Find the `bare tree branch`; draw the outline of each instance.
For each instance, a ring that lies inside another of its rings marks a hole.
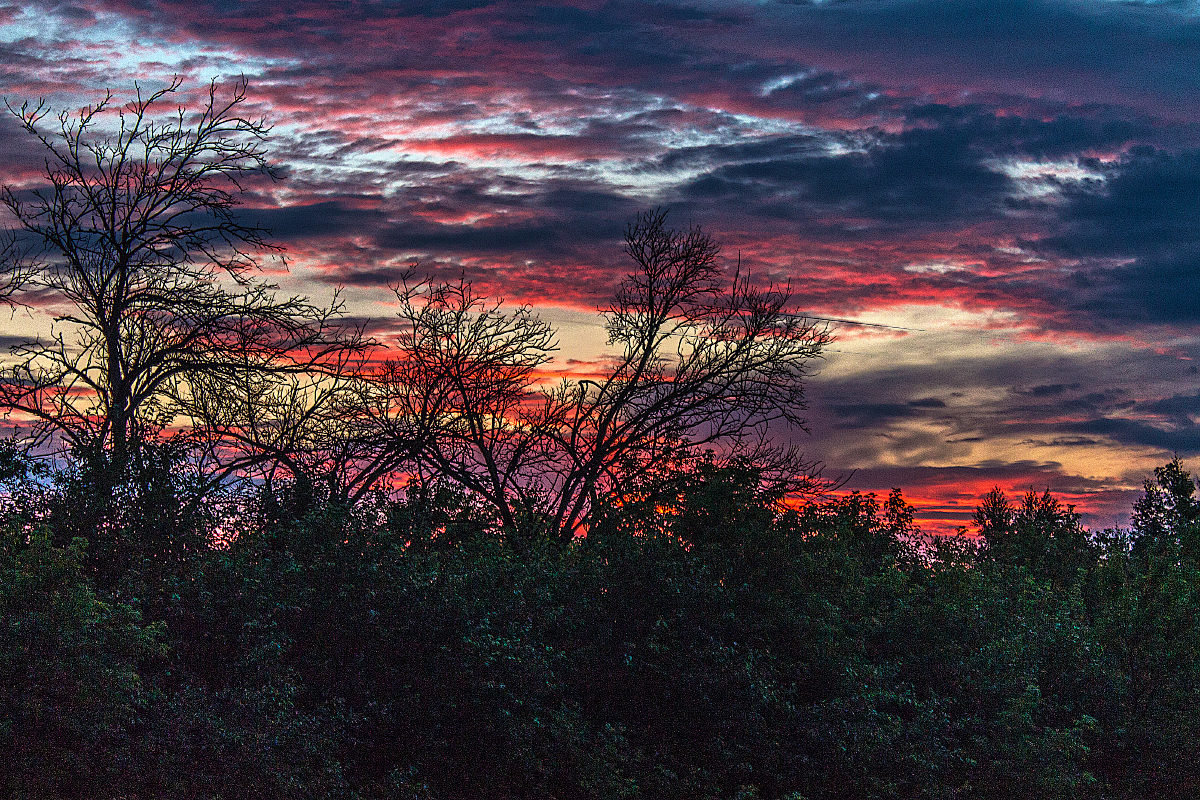
[[[626,231],[626,251],[636,267],[603,312],[616,358],[602,380],[566,381],[547,388],[538,372],[555,350],[551,328],[525,308],[510,313],[472,294],[469,285],[427,286],[398,292],[407,332],[399,356],[378,379],[382,401],[378,436],[415,470],[427,469],[478,494],[494,506],[502,525],[513,532],[532,523],[565,540],[582,530],[599,504],[619,502],[637,473],[711,448],[729,461],[750,459],[784,490],[818,491],[827,484],[795,448],[773,446],[770,439],[784,428],[804,428],[804,381],[830,338],[825,327],[788,312],[789,290],[756,287],[740,269],[727,281],[721,272],[716,242],[698,229],[681,232],[666,228],[664,211],[641,215]]]
[[[181,85],[179,78],[149,95],[136,86],[134,100],[118,106],[111,93],[82,111],[53,115],[44,103],[5,106],[45,152],[44,184],[31,189],[4,188],[0,198],[37,252],[3,260],[24,290],[61,309],[50,336],[19,344],[0,388],[0,407],[33,420],[42,432],[73,446],[89,443],[120,467],[131,445],[163,429],[223,380],[231,386],[252,376],[295,375],[336,364],[346,343],[337,322],[341,305],[317,306],[300,297],[285,297],[254,275],[263,256],[281,252],[261,228],[245,222],[234,212],[249,178],[276,177],[263,145],[271,127],[244,113],[247,85],[244,79],[226,88],[212,82],[198,111],[168,104]],[[353,338],[350,350],[362,348],[362,337]]]

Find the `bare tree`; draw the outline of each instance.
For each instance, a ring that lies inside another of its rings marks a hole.
[[[44,183],[31,188],[5,187],[0,199],[16,221],[18,233],[36,249],[22,259],[10,250],[6,271],[24,278],[18,299],[33,297],[56,312],[51,333],[13,347],[14,359],[0,388],[0,406],[34,421],[37,431],[73,447],[92,446],[120,469],[131,445],[170,423],[195,387],[254,374],[300,373],[339,351],[338,302],[320,308],[299,297],[283,297],[255,275],[262,255],[280,252],[261,228],[245,222],[234,213],[249,179],[275,177],[263,144],[270,126],[245,112],[246,80],[225,88],[212,81],[197,111],[169,102],[181,85],[179,78],[147,96],[137,87],[134,99],[122,106],[109,95],[78,112],[52,114],[44,102],[6,107],[45,153]]]
[[[188,424],[184,435],[205,491],[227,484],[230,480],[257,481],[269,488],[281,479],[291,481],[308,496],[317,491],[330,499],[355,500],[351,493],[361,476],[361,452],[370,446],[364,421],[367,404],[367,373],[373,345],[354,329],[301,369],[276,365],[267,369],[256,363],[218,373],[195,374],[187,381],[186,394],[173,397],[173,406]]]
[[[553,348],[551,330],[525,307],[511,314],[475,295],[467,284],[434,285],[407,278],[395,291],[405,323],[398,335],[401,356],[376,364],[371,348],[344,348],[332,369],[295,374],[247,370],[237,379],[192,380],[188,397],[180,403],[195,422],[194,435],[226,470],[257,470],[266,484],[281,476],[302,488],[319,489],[326,498],[352,503],[384,484],[409,477],[449,479],[484,494],[493,480],[514,490],[513,477],[521,458],[496,454],[502,443],[517,443],[513,431],[523,428],[515,416],[524,400],[538,397],[531,376]],[[491,438],[491,445],[480,452],[474,443]]]
[[[272,357],[259,347],[231,353],[219,369],[198,370],[175,382],[163,395],[176,431],[168,437],[181,467],[189,469],[190,503],[214,501],[241,503],[248,488],[270,490],[280,481],[291,485],[295,512],[302,513],[316,497],[351,500],[342,490],[346,477],[356,475],[356,455],[363,445],[364,388],[367,370],[375,344],[358,328],[335,326],[329,318],[323,321],[306,342]]]
[[[825,327],[788,312],[788,290],[757,287],[739,270],[727,280],[718,265],[718,245],[698,228],[682,232],[667,228],[663,211],[642,214],[626,231],[625,250],[637,268],[620,287],[613,303],[603,311],[615,357],[601,379],[568,380],[548,387],[538,371],[555,350],[551,328],[524,308],[510,314],[474,295],[466,285],[436,287],[423,293],[400,291],[401,313],[408,330],[399,355],[379,381],[387,398],[374,422],[398,463],[456,481],[493,504],[504,527],[515,532],[534,524],[565,541],[585,527],[599,503],[619,501],[635,484],[631,477],[657,465],[679,462],[710,448],[724,459],[754,462],[785,489],[814,492],[828,485],[795,448],[774,446],[772,436],[804,425],[804,382],[830,337]]]
[[[392,456],[406,460],[417,474],[452,480],[487,499],[496,509],[505,528],[518,528],[518,501],[554,463],[556,453],[550,436],[560,421],[562,405],[559,396],[538,391],[538,369],[549,361],[557,347],[551,327],[525,306],[506,313],[500,304],[475,295],[467,283],[452,285],[404,285],[397,292],[405,327],[399,359],[389,362],[380,380],[384,402],[377,407],[389,410],[383,440],[392,443]]]

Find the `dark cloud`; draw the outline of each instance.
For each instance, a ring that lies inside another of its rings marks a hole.
[[[1033,396],[1034,397],[1048,397],[1060,395],[1069,390],[1077,389],[1081,386],[1077,383],[1071,384],[1065,384],[1058,383],[1054,384],[1045,384],[1033,386],[1026,389],[1020,388],[1014,388],[1013,392],[1017,394]]]
[[[625,198],[610,192],[550,184],[533,194],[508,199],[499,205],[523,212],[512,223],[446,224],[410,218],[389,224],[375,232],[375,240],[380,247],[408,252],[439,254],[474,254],[547,257],[590,250],[601,243],[615,243],[619,238],[625,222],[636,214],[640,207]],[[447,208],[470,208],[471,197],[453,197]],[[482,198],[485,207],[498,205],[495,198]]]
[[[1061,491],[1082,492],[1106,488],[1103,481],[1064,474],[1061,464],[1053,462],[1025,461],[1011,462],[984,462],[979,464],[947,467],[876,467],[855,471],[855,482],[865,486],[889,486],[905,484],[915,489],[926,485],[947,483],[970,487],[985,485],[1024,483],[1027,488],[1043,488],[1052,483]]]
[[[1027,439],[1024,443],[1032,446],[1057,448],[1062,447],[1091,447],[1100,446],[1105,444],[1104,440],[1094,438],[1079,436],[1071,436],[1069,437],[1057,437],[1049,440],[1041,439]]]
[[[17,347],[26,344],[30,341],[30,337],[23,336],[18,334],[0,334],[0,353],[8,353],[13,347]]]
[[[1079,152],[1121,147],[1149,128],[1141,122],[1068,116],[1039,119],[1005,116],[976,107],[964,109],[926,105],[909,110],[911,127],[896,134],[873,131],[866,136],[786,136],[671,150],[654,163],[662,170],[689,168],[700,173],[678,188],[677,201],[696,216],[742,214],[769,224],[772,220],[803,225],[804,234],[846,238],[866,225],[878,235],[918,236],[991,222],[1017,231],[1031,223],[1014,215],[1022,211],[1033,215],[1038,230],[1059,212],[1049,204],[1018,199],[1024,187],[1003,170],[1006,160],[1068,159]],[[1014,283],[1010,287],[1019,298],[1039,290]],[[962,273],[941,280],[961,284],[974,276]],[[1053,189],[1063,185],[1056,177],[1041,179]],[[1073,190],[1072,198],[1092,192],[1094,187]]]
[[[1200,245],[1200,149],[1172,153],[1139,145],[1111,164],[1091,163],[1106,178],[1072,186],[1065,191],[1069,205],[1062,215],[1063,232],[1046,240],[1044,244],[1067,256],[1113,258],[1128,256],[1160,258],[1174,254],[1180,246],[1194,248]]]
[[[1142,408],[1148,412],[1173,417],[1182,421],[1192,416],[1200,416],[1200,393],[1194,394],[1175,395],[1144,404]]]
[[[1141,324],[1200,324],[1200,254],[1200,149],[1171,153],[1147,147],[1136,147],[1113,164],[1095,165],[1106,177],[1074,186],[1065,191],[1068,204],[1060,217],[1059,232],[1037,243],[1040,250],[1050,257],[1072,259],[1077,263],[1071,276],[1057,287],[1057,304],[1074,312],[1067,325],[1104,330]]]
[[[536,250],[540,252],[561,250],[564,240],[564,231],[550,223],[538,223],[503,226],[430,224],[407,222],[392,225],[376,234],[376,242],[385,249],[424,253],[451,254],[465,253],[495,255]]]
[[[1195,301],[1200,295],[1200,242],[1167,255],[1142,258],[1119,268],[1080,273],[1078,277],[1078,293],[1071,305],[1088,316],[1087,321],[1078,325],[1104,331],[1112,331],[1140,324],[1195,326],[1200,323],[1200,305]]]
[[[1195,64],[1200,60],[1200,21],[1181,9],[1125,3],[1096,3],[1071,0],[1014,0],[1000,4],[984,0],[849,0],[845,2],[768,7],[761,12],[779,26],[779,49],[788,44],[812,58],[837,66],[858,64],[859,74],[919,83],[923,76],[937,75],[950,85],[1080,102],[1108,102],[1115,97],[1127,97],[1158,110],[1170,103],[1193,101],[1199,88],[1193,78]],[[1075,79],[1063,81],[1064,72]]]
[[[1141,421],[1121,418],[1102,418],[1061,425],[1062,429],[1085,434],[1096,434],[1105,436],[1115,442],[1125,445],[1146,446],[1185,456],[1192,456],[1200,454],[1200,425],[1193,425],[1183,428],[1167,429]]]
[[[953,106],[942,104],[917,104],[903,110],[907,121],[918,128],[929,127],[969,142],[978,152],[986,152],[996,156],[1016,156],[1038,160],[1073,158],[1081,153],[1099,150],[1120,149],[1131,142],[1158,137],[1158,131],[1148,119],[1123,115],[1113,109],[1096,108],[1086,109],[1050,104],[1037,108],[1019,109],[1020,113],[997,113],[996,108],[973,104]]]
[[[15,116],[0,106],[0,165],[3,165],[3,181],[4,185],[21,184],[36,176],[40,178],[44,173],[46,152],[31,134],[22,128]],[[5,100],[19,110],[21,102],[29,101],[36,104],[36,98],[26,98],[5,96]]]
[[[833,413],[844,420],[836,427],[866,427],[877,428],[883,423],[889,420],[911,417],[920,412],[913,405],[900,403],[856,403],[852,404],[834,404],[829,407]]]
[[[945,409],[947,405],[943,400],[932,397],[924,397],[904,402],[834,403],[827,408],[840,420],[834,426],[840,428],[863,428],[877,430],[890,421],[925,416],[929,410]]]
[[[725,164],[683,186],[681,195],[689,201],[753,203],[760,214],[790,218],[813,213],[832,212],[891,222],[919,221],[927,226],[943,226],[997,214],[1013,188],[1008,177],[985,164],[992,154],[975,148],[970,137],[950,128],[912,129],[893,136],[883,136],[862,151],[830,154],[816,150],[809,141],[781,141],[776,153],[768,157],[755,157],[754,151],[765,151],[771,144],[761,143],[724,156],[745,156],[739,163]]]
[[[355,207],[349,199],[338,199],[302,205],[295,205],[272,208],[241,209],[240,216],[246,223],[266,229],[272,238],[282,243],[309,240],[332,236],[346,236],[377,227],[384,221],[384,215],[376,209]]]
[[[918,330],[876,345],[898,355],[846,377],[812,380],[813,446],[864,479],[936,488],[946,514],[966,514],[967,495],[991,479],[1009,486],[1042,484],[1092,498],[1106,491],[1052,460],[1068,450],[1196,451],[1194,378],[1180,359],[1198,356],[1200,249],[1200,21],[1182,5],[1068,0],[843,0],[810,4],[618,0],[552,5],[539,2],[324,3],[211,0],[98,0],[71,4],[33,3],[0,17],[49,33],[11,35],[0,48],[0,79],[12,98],[50,96],[67,108],[134,77],[249,73],[255,103],[278,125],[269,143],[288,176],[280,187],[253,186],[239,217],[266,227],[322,280],[368,289],[394,283],[416,258],[424,275],[471,279],[491,294],[590,306],[622,276],[621,229],[640,209],[667,204],[676,223],[704,225],[758,279],[791,283],[805,309],[822,316],[868,319],[929,308],[935,331],[967,326],[998,345],[988,352],[966,338],[923,350]],[[43,160],[9,122],[0,122],[0,153],[9,183],[25,186]],[[993,464],[979,454],[999,440],[1024,451],[1058,448],[1043,460]]]
[[[328,281],[344,286],[367,287],[382,287],[398,285],[406,274],[411,273],[411,266],[390,266],[371,269],[347,269],[338,271],[335,275],[328,276]]]

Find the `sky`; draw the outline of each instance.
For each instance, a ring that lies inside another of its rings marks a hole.
[[[246,210],[287,248],[291,271],[271,278],[320,299],[342,286],[356,316],[388,319],[388,287],[414,261],[425,275],[470,279],[480,291],[536,307],[559,328],[564,370],[599,355],[605,336],[597,314],[628,267],[620,250],[623,228],[641,210],[662,206],[676,226],[701,225],[758,281],[790,284],[799,311],[874,325],[832,324],[836,337],[809,386],[809,432],[796,439],[850,488],[881,492],[900,486],[930,531],[963,526],[988,489],[1054,491],[1095,527],[1123,524],[1147,474],[1174,456],[1200,470],[1200,5],[1194,2],[1002,0],[655,1],[558,3],[87,0],[0,6],[0,91],[11,104],[44,97],[54,108],[78,108],[112,90],[119,98],[181,76],[190,90],[245,75],[252,104],[275,125],[268,146],[285,179],[247,192]],[[41,163],[10,119],[0,122],[0,162],[7,183],[28,182]],[[9,337],[31,321],[13,318]]]

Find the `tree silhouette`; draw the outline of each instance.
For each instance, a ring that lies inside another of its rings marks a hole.
[[[101,455],[119,472],[132,446],[171,422],[198,382],[244,379],[245,375],[303,371],[341,347],[334,325],[338,303],[322,309],[299,297],[279,297],[274,286],[253,276],[263,255],[280,252],[262,230],[234,213],[248,181],[275,177],[263,144],[270,126],[245,112],[247,82],[240,80],[224,93],[214,80],[197,110],[167,104],[182,84],[179,78],[147,96],[137,86],[133,100],[121,105],[111,95],[77,112],[52,114],[44,102],[7,107],[45,152],[44,183],[30,188],[6,186],[0,199],[10,211],[26,250],[7,250],[6,273],[21,279],[17,300],[32,299],[56,313],[50,336],[30,339],[12,348],[15,359],[0,387],[0,405],[33,421],[36,433]]]
[[[787,289],[757,288],[741,270],[726,282],[718,263],[719,246],[702,230],[675,231],[667,227],[665,211],[644,213],[627,228],[624,248],[636,267],[603,312],[615,355],[599,379],[569,380],[547,387],[538,371],[556,348],[551,328],[525,307],[512,312],[475,295],[468,285],[402,287],[398,292],[405,329],[398,355],[381,376],[375,428],[394,461],[460,484],[491,503],[505,529],[525,535],[540,531],[566,541],[584,528],[600,502],[619,503],[635,490],[631,477],[659,465],[679,462],[712,448],[723,458],[756,464],[764,476],[788,490],[813,490],[824,485],[797,449],[772,446],[771,435],[780,427],[803,427],[804,381],[829,338],[826,329],[789,312]]]

